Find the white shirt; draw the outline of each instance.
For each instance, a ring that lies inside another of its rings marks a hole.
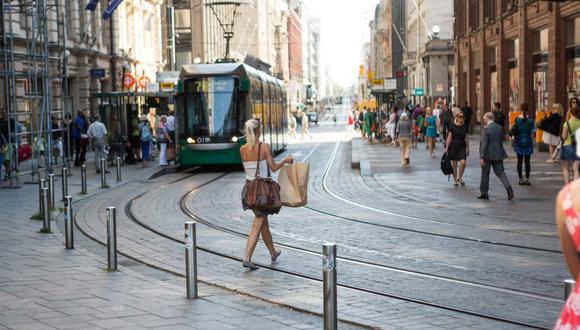
[[[175,117],[173,116],[168,116],[166,122],[166,126],[168,131],[174,131],[175,129]]]
[[[94,121],[89,127],[87,133],[88,136],[98,139],[104,139],[107,133],[108,133],[104,124],[99,121]]]

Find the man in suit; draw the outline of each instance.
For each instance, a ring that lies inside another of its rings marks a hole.
[[[482,174],[480,188],[481,195],[476,198],[488,200],[489,198],[488,192],[489,188],[489,179],[491,167],[506,189],[508,200],[512,200],[514,197],[513,190],[504,170],[503,160],[507,158],[507,154],[503,146],[503,140],[504,136],[502,127],[494,122],[494,117],[493,113],[489,112],[484,114],[484,123],[485,127],[482,132],[482,138],[480,144],[480,162],[482,169]]]

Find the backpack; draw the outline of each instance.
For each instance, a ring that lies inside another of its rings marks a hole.
[[[148,142],[152,139],[150,131],[146,125],[148,124],[143,124],[145,125],[142,125],[140,130],[141,132],[140,140],[143,142]]]
[[[514,127],[514,135],[516,142],[520,148],[528,148],[532,143],[531,138],[532,122],[530,118],[527,118],[524,120],[520,118],[517,118]]]
[[[453,168],[447,152],[444,152],[441,159],[441,170],[443,173],[443,174],[448,176],[453,174]]]

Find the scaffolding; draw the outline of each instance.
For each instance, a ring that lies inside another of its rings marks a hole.
[[[70,155],[72,154],[68,124],[65,120],[65,112],[71,114],[68,93],[68,83],[66,77],[66,64],[67,58],[64,17],[60,10],[62,0],[47,1],[43,0],[24,0],[11,1],[1,0],[0,30],[0,85],[4,93],[3,98],[0,102],[0,132],[8,142],[4,153],[5,169],[1,172],[6,173],[9,183],[7,188],[19,188],[25,177],[29,177],[31,183],[38,179],[43,168],[51,174],[60,157],[64,165],[69,167]]]

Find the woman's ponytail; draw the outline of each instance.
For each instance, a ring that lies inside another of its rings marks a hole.
[[[259,127],[260,125],[258,120],[254,119],[251,119],[245,122],[245,134],[247,143],[252,147],[252,148],[256,146],[257,142],[257,134],[259,131]]]

